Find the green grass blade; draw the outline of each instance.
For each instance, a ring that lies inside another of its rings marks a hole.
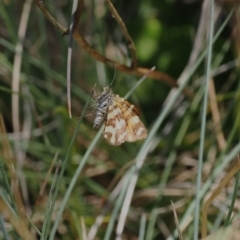
[[[238,188],[239,184],[240,173],[238,172],[236,176],[236,178],[234,190],[232,198],[231,204],[229,208],[228,214],[224,224],[224,227],[226,227],[230,225],[231,223],[231,216],[233,212],[234,208],[235,200],[236,202]]]
[[[53,201],[55,201],[56,198],[58,193],[63,176],[68,160],[69,159],[71,150],[77,135],[79,131],[80,126],[83,119],[83,116],[85,116],[85,113],[90,101],[91,97],[90,95],[89,98],[87,102],[86,103],[80,118],[77,125],[74,133],[70,143],[64,160],[63,163],[59,176],[56,186],[56,189],[53,197]],[[59,210],[56,221],[55,222],[50,235],[50,239],[54,239],[55,234],[56,230],[61,218],[62,213],[64,209],[66,203],[66,199],[68,199],[69,195],[69,191],[67,191],[67,192],[65,195],[62,203]],[[68,189],[71,188],[71,184],[70,185]],[[74,181],[72,179],[71,183]],[[76,182],[76,179],[75,180]]]
[[[56,183],[58,179],[58,174],[61,162],[62,161],[59,161],[54,176],[51,187],[50,192],[48,197],[48,201],[46,210],[44,216],[44,220],[41,235],[41,240],[46,240],[48,235],[53,211],[56,199],[52,196],[54,196],[54,191],[56,184]]]
[[[80,164],[75,172],[73,177],[68,188],[66,193],[60,206],[60,208],[58,212],[57,217],[51,232],[50,239],[48,240],[53,240],[58,226],[62,215],[66,205],[71,193],[80,174],[87,160],[95,146],[100,138],[103,128],[101,128],[91,143],[83,157]],[[142,77],[140,81],[143,82],[144,79],[146,79],[147,75],[146,75]],[[134,85],[134,89],[139,86],[138,82],[135,87]],[[71,142],[75,140],[75,137],[73,137]],[[74,135],[76,132],[75,130],[75,132]]]
[[[2,214],[0,214],[0,229],[2,230],[3,236],[3,240],[10,240],[9,235],[8,237],[7,231],[5,227],[4,220],[2,216]]]
[[[232,162],[239,153],[240,151],[240,143],[239,143],[229,152],[230,153],[226,155],[217,160],[217,161],[221,163],[213,170],[212,177],[206,180],[206,182],[202,186],[200,192],[200,198],[202,199],[211,186],[212,182],[218,177],[220,173],[222,173],[228,164]],[[195,206],[195,201],[192,201],[188,208],[185,212],[180,224],[180,228],[186,224],[186,221],[188,221],[189,216],[192,214]],[[177,234],[175,230],[173,236],[171,236],[166,240],[173,240],[173,238]]]
[[[16,211],[17,208],[15,203],[11,188],[8,180],[7,175],[5,171],[4,167],[2,163],[2,158],[0,158],[0,167],[1,179],[2,177],[1,182],[3,183],[2,187],[3,186],[5,191],[3,192],[8,193],[8,194],[10,198],[11,204],[15,211]]]
[[[197,172],[197,176],[196,197],[195,213],[194,218],[194,240],[198,240],[199,229],[200,207],[200,202],[201,198],[200,196],[200,192],[202,181],[202,171],[204,152],[205,135],[206,125],[207,103],[208,105],[208,89],[210,78],[211,78],[210,73],[212,57],[213,36],[214,22],[214,2],[215,1],[211,0],[210,15],[210,19],[209,40],[208,47],[207,62],[206,71],[205,90],[203,104],[202,116],[201,123],[200,144],[199,151],[198,163]]]
[[[126,176],[125,181],[121,190],[121,191],[120,195],[119,195],[115,205],[113,211],[111,215],[110,221],[107,228],[104,238],[104,240],[109,240],[111,238],[111,234],[113,230],[115,220],[117,219],[119,211],[122,205],[123,201],[125,195],[127,190],[127,186],[128,186],[131,174],[131,170]]]
[[[203,93],[203,89],[200,89],[193,100],[189,110],[191,114],[185,115],[185,116],[182,124],[177,134],[173,145],[174,147],[172,151],[170,152],[169,156],[166,161],[166,165],[163,172],[161,179],[159,184],[158,195],[156,198],[154,206],[150,213],[149,222],[146,235],[146,239],[153,239],[154,229],[155,224],[157,219],[156,211],[155,209],[157,208],[162,196],[162,191],[166,185],[167,182],[170,174],[170,172],[172,169],[172,167],[177,155],[177,150],[180,145],[181,144],[184,137],[190,124],[192,115],[197,111],[200,102],[202,98]]]
[[[6,196],[4,192],[0,189],[0,196],[5,203],[6,205],[12,213],[14,216],[15,217],[17,218],[17,214],[15,210],[11,205],[8,200],[8,196]]]
[[[144,212],[141,217],[140,226],[139,238],[137,239],[141,240],[144,240],[146,225],[146,215]]]

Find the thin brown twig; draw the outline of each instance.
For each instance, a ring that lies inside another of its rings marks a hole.
[[[83,11],[84,5],[84,0],[79,0],[78,3],[77,8],[74,14],[73,29],[76,28],[77,28],[79,22]]]
[[[177,88],[179,87],[178,83],[170,76],[164,73],[157,70],[151,71],[150,73],[150,69],[146,68],[138,67],[135,69],[132,68],[116,62],[107,58],[99,53],[88,44],[88,43],[78,30],[75,30],[73,34],[74,38],[83,49],[87,52],[94,58],[99,61],[104,63],[114,68],[119,71],[127,73],[133,75],[138,76],[142,76],[148,73],[149,73],[148,76],[157,80],[160,80],[164,82],[168,85],[172,87]],[[192,99],[193,97],[193,93],[187,89],[185,88],[182,92],[187,96]]]
[[[47,185],[47,181],[48,182],[54,166],[55,166],[56,161],[57,161],[59,153],[59,152],[58,150],[55,154],[55,155],[52,162],[51,163],[51,164],[45,177],[44,180],[43,184],[42,184],[37,198],[36,203],[39,203],[41,200],[43,196],[44,191]]]
[[[128,46],[131,51],[132,57],[132,61],[131,68],[136,69],[138,64],[137,61],[135,45],[130,35],[129,34],[127,29],[122,19],[119,15],[114,6],[111,2],[110,0],[105,0],[107,5],[109,8],[112,14],[112,17],[114,17],[119,25],[126,40],[128,44],[127,46]]]
[[[132,75],[138,76],[142,76],[149,72],[150,71],[149,69],[145,68],[138,67],[135,69],[133,69],[122,64],[116,62],[107,58],[99,53],[88,44],[87,42],[79,32],[78,30],[75,30],[73,34],[74,38],[82,48],[84,48],[91,56],[97,60],[115,68],[117,70],[128,73]],[[168,75],[157,70],[154,70],[149,73],[148,76],[158,80],[160,79],[164,82],[173,87],[178,87],[178,85],[174,79]]]
[[[64,27],[59,23],[58,23],[52,15],[48,12],[43,3],[43,0],[35,0],[35,2],[36,4],[43,13],[48,20],[55,26],[62,31],[64,35],[69,33],[69,29]]]
[[[216,93],[213,79],[210,79],[209,84],[208,95],[209,93],[209,101],[212,114],[213,119],[214,127],[216,134],[217,142],[220,150],[222,151],[225,149],[226,145],[226,141],[224,137],[223,133],[221,130],[221,118],[218,107]]]
[[[174,218],[177,230],[178,230],[178,236],[180,240],[183,240],[182,234],[180,228],[179,222],[175,207],[173,202],[171,201],[172,206],[174,215]]]
[[[149,69],[145,68],[138,67],[135,69],[126,66],[109,59],[102,55],[92,48],[81,34],[75,27],[73,30],[73,36],[80,46],[95,59],[108,65],[114,68],[119,71],[127,73],[133,75],[138,76],[142,76],[146,74],[146,73],[150,71]],[[148,76],[151,78],[165,82],[168,85],[172,87],[176,88],[179,86],[175,79],[170,76],[169,75],[164,73],[157,70],[155,70],[150,72]],[[48,19],[51,22],[61,30],[64,34],[69,33],[69,29],[62,27],[49,13],[44,6],[40,0],[36,0],[37,5],[43,13]],[[183,93],[190,98],[194,97],[193,96],[193,93],[187,89],[183,89]],[[75,21],[78,22],[79,19]]]

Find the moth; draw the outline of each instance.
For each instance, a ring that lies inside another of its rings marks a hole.
[[[93,128],[98,128],[104,124],[103,137],[112,145],[118,146],[125,142],[134,142],[138,140],[145,139],[147,136],[147,130],[142,122],[139,117],[139,112],[136,107],[118,95],[114,94],[109,86],[104,86],[101,95],[97,96],[94,90],[92,97],[96,100],[96,114]]]

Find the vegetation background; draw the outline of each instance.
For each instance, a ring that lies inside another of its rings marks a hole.
[[[110,12],[109,1],[79,1],[77,6],[83,6],[80,21],[75,27],[72,35],[63,31],[70,26],[73,5],[78,1],[19,1],[3,0],[0,5],[0,146],[0,239],[148,239],[199,239],[208,236],[212,239],[221,239],[216,234],[223,225],[227,230],[219,233],[226,239],[238,239],[239,213],[238,171],[240,166],[237,156],[240,150],[239,134],[240,126],[240,108],[238,58],[240,51],[240,9],[237,1],[163,0],[111,1],[118,13]],[[94,84],[99,95],[104,84],[110,84],[116,71],[116,75],[112,87],[112,91],[122,96],[131,92],[129,100],[141,110],[141,117],[149,132],[148,139],[132,143],[125,143],[117,147],[109,145],[93,127],[95,102],[89,100]],[[69,118],[67,104],[67,70],[71,72],[71,89],[72,119]],[[117,21],[117,13],[121,17],[135,45],[136,61],[133,48]],[[73,42],[71,68],[67,64],[69,57],[68,47],[72,36]],[[46,9],[63,28],[54,25],[46,17]],[[99,60],[97,53],[113,61]],[[81,45],[80,36],[90,45]],[[89,48],[98,51],[90,53]],[[86,101],[91,105],[85,108]]]

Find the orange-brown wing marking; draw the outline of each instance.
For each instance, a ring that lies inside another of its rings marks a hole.
[[[133,142],[139,140],[143,139],[147,137],[147,130],[142,122],[138,116],[139,116],[139,112],[137,108],[124,99],[119,97],[118,95],[114,95],[114,100],[119,107],[121,107],[122,113],[127,125],[126,132],[126,137],[125,141]]]
[[[121,144],[126,141],[127,129],[126,131],[127,126],[126,121],[122,113],[122,110],[118,104],[113,100],[112,104],[109,106],[106,120],[104,128],[103,133],[104,138],[111,144],[116,146]]]

